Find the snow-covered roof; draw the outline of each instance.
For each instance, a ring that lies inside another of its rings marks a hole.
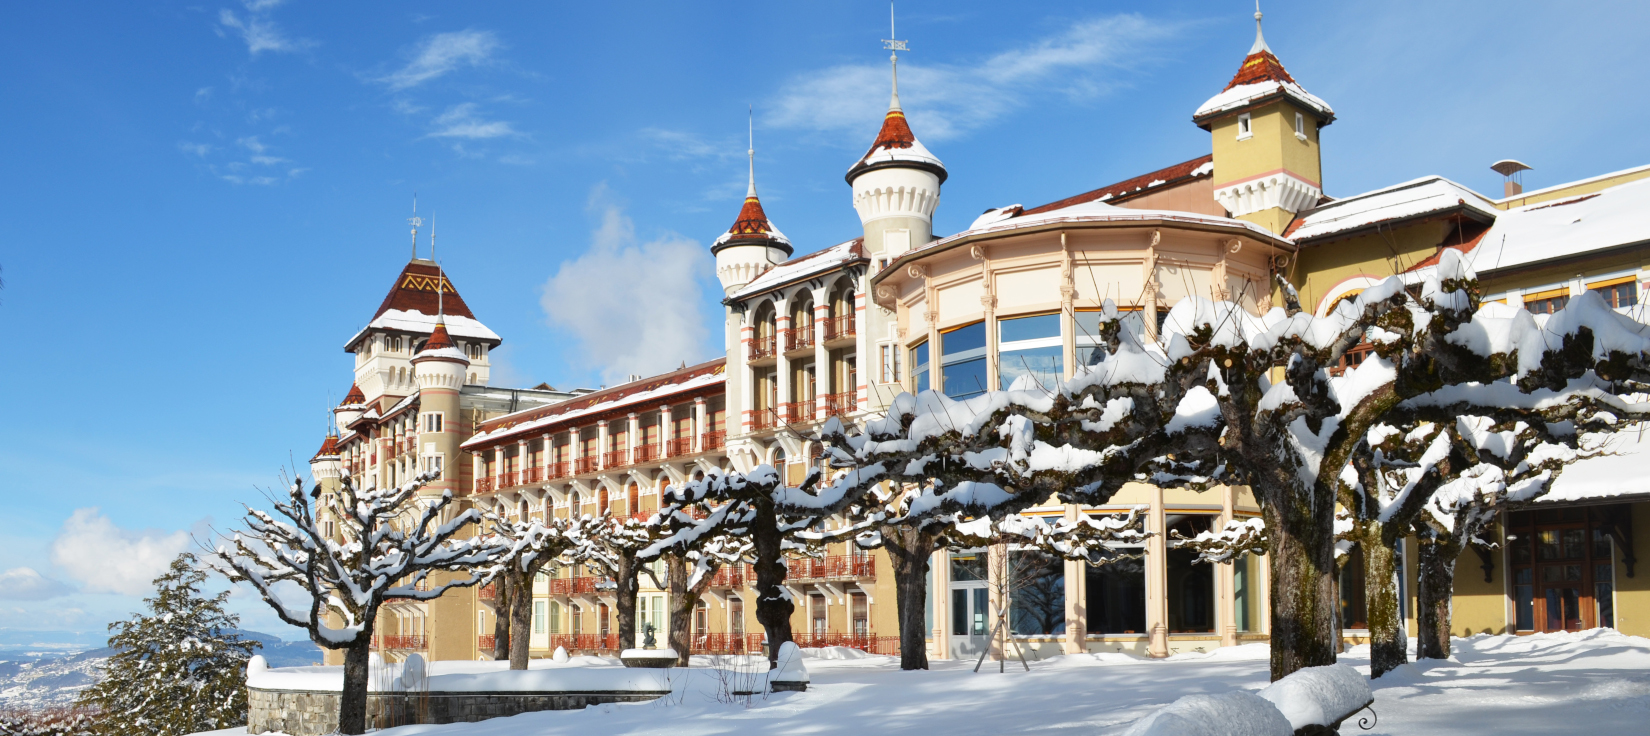
[[[1201,178],[1211,177],[1213,172],[1213,154],[1206,154],[1195,158],[1047,204],[1031,208],[1016,214],[1036,214],[1090,201],[1118,202],[1165,187]],[[986,223],[977,218],[976,223],[968,229],[976,229]]]
[[[816,252],[804,255],[774,266],[728,297],[729,300],[738,300],[823,273],[838,269],[843,266],[866,258],[863,248],[863,238],[856,238]]]
[[[1610,439],[1610,454],[1579,461],[1565,468],[1554,482],[1548,493],[1536,501],[1541,504],[1591,501],[1620,497],[1650,495],[1650,483],[1645,482],[1644,469],[1650,460],[1650,437],[1641,437],[1637,430],[1627,430]]]
[[[1245,59],[1237,73],[1225,89],[1202,104],[1193,115],[1194,122],[1206,127],[1209,119],[1224,113],[1246,107],[1274,96],[1286,96],[1318,114],[1325,125],[1333,121],[1334,113],[1328,103],[1306,91],[1285,69],[1276,55],[1266,46],[1257,33],[1257,41]]]
[[[943,163],[915,138],[902,111],[898,106],[897,95],[892,106],[885,116],[883,126],[868,152],[850,168],[846,177],[850,184],[862,172],[901,164],[929,170],[936,174],[943,184],[948,175]]]
[[[1379,223],[1387,223],[1425,216],[1461,207],[1469,209],[1486,221],[1494,220],[1501,213],[1489,199],[1459,184],[1439,176],[1427,176],[1396,185],[1330,202],[1303,213],[1288,232],[1289,237],[1299,242],[1350,232]]]
[[[1031,211],[1016,217],[994,221],[980,228],[967,230],[934,241],[911,252],[921,253],[942,247],[961,238],[983,234],[1004,232],[1057,222],[1068,223],[1097,222],[1132,222],[1165,221],[1239,228],[1249,231],[1259,239],[1270,242],[1290,242],[1259,225],[1238,219],[1171,210],[1153,210],[1119,207],[1095,200],[1054,209]]]
[[[434,262],[415,259],[406,265],[368,325],[353,335],[346,343],[345,350],[350,352],[368,332],[390,330],[418,333],[433,333],[438,313],[444,314],[448,331],[454,336],[495,343],[502,342],[498,335],[478,321],[441,269]]]
[[[652,407],[674,395],[721,384],[725,381],[725,358],[709,362],[577,397],[545,407],[537,407],[496,418],[483,424],[481,431],[463,443],[461,448],[470,449],[522,434],[541,434],[549,428],[575,419],[630,406]]]
[[[1515,195],[1496,200],[1498,204],[1504,203],[1515,200],[1526,200],[1530,198],[1544,195],[1561,190],[1576,188],[1597,182],[1641,173],[1650,172],[1650,164],[1647,164],[1576,180],[1533,190],[1525,191]]]
[[[749,243],[778,247],[785,252],[787,256],[793,252],[790,241],[772,223],[766,215],[757,194],[754,178],[754,160],[752,160],[747,194],[739,214],[729,230],[716,239],[711,248],[713,254],[730,242]]]
[[[1650,242],[1650,190],[1650,178],[1627,183],[1594,193],[1512,209],[1501,213],[1491,228],[1482,238],[1471,259],[1476,270],[1480,275],[1630,244]]]

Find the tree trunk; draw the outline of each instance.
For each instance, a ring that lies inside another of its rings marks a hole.
[[[1333,503],[1323,501],[1321,510],[1280,510],[1277,503],[1268,504],[1265,510],[1267,524],[1272,542],[1269,558],[1270,619],[1271,623],[1271,679],[1275,681],[1301,668],[1333,664],[1336,660],[1335,624],[1336,590],[1333,533]]]
[[[338,729],[339,733],[348,735],[365,734],[367,729],[367,706],[370,671],[371,641],[371,627],[360,633],[354,644],[345,650],[344,681],[340,699]]]
[[[771,500],[759,499],[753,503],[758,511],[749,529],[754,550],[756,582],[755,586],[757,622],[763,627],[768,644],[767,653],[771,669],[776,668],[778,652],[783,643],[792,641],[791,619],[795,606],[784,584],[787,573],[787,566],[782,554],[782,537]]]
[[[886,526],[880,529],[884,548],[890,561],[895,579],[901,666],[902,670],[928,670],[926,617],[928,596],[927,579],[930,559],[934,550],[934,537],[912,526]]]
[[[492,658],[495,662],[509,659],[510,643],[509,605],[515,594],[510,575],[500,575],[495,584],[494,615],[494,642]]]
[[[1417,603],[1418,635],[1417,659],[1446,659],[1450,656],[1451,600],[1455,564],[1460,554],[1460,545],[1452,543],[1441,534],[1424,532],[1418,535],[1418,599]]]
[[[638,647],[636,613],[640,566],[633,553],[616,555],[617,561],[615,572],[618,649],[623,650]]]
[[[676,555],[670,555],[665,558],[668,578],[667,584],[670,601],[669,630],[667,640],[669,648],[675,651],[678,657],[678,666],[687,667],[690,663],[690,654],[688,636],[688,628],[693,604],[697,597],[691,594],[686,583],[688,566],[685,560]],[[689,601],[690,596],[695,600]]]
[[[1399,609],[1396,578],[1398,574],[1396,549],[1382,543],[1379,534],[1366,536],[1360,546],[1365,566],[1367,615],[1370,638],[1371,678],[1377,678],[1407,662],[1407,642]]]
[[[509,603],[509,658],[511,670],[528,670],[530,638],[529,630],[532,601],[532,582],[536,576],[536,568],[534,572],[518,576],[514,583],[515,590]]]

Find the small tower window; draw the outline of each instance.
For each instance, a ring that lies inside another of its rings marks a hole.
[[[1304,116],[1301,112],[1295,112],[1295,135],[1299,140],[1306,141],[1306,130]]]
[[[1245,113],[1238,116],[1238,130],[1237,139],[1242,140],[1252,137],[1251,114]]]

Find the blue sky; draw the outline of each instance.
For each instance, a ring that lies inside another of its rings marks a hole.
[[[705,246],[734,220],[744,188],[746,106],[754,107],[758,183],[768,213],[805,253],[854,236],[859,229],[842,175],[870,142],[887,99],[884,3],[339,3],[254,1],[8,4],[0,14],[0,135],[7,142],[0,185],[0,327],[10,347],[0,354],[0,485],[9,521],[0,532],[0,643],[99,640],[188,536],[228,528],[286,466],[315,452],[327,407],[348,389],[351,363],[340,347],[371,315],[410,251],[406,222],[414,193],[438,229],[438,255],[477,316],[505,338],[495,383],[586,386],[708,358],[721,351],[715,281]],[[1493,195],[1500,186],[1488,163],[1511,156],[1533,165],[1531,188],[1650,162],[1642,38],[1650,6],[1633,3],[1397,3],[1266,2],[1267,40],[1296,78],[1338,111],[1324,138],[1326,190],[1341,196],[1436,173]],[[1207,135],[1189,122],[1191,111],[1226,84],[1253,39],[1252,7],[1242,2],[989,2],[908,0],[900,5],[902,99],[915,132],[950,168],[935,232],[957,232],[988,206],[1044,203],[1208,152]],[[255,599],[236,600],[249,626],[292,638]]]

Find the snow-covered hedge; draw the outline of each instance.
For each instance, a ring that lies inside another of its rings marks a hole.
[[[1363,675],[1349,666],[1337,664],[1302,669],[1257,692],[1239,691],[1213,695],[1200,694],[1182,697],[1134,724],[1124,736],[1290,736],[1302,728],[1315,725],[1331,727],[1371,702],[1371,691]]]

